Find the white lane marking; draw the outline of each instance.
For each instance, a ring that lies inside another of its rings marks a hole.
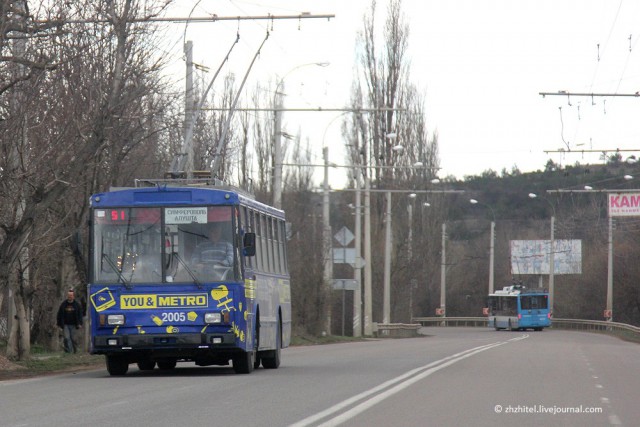
[[[123,405],[127,403],[127,401],[114,401],[110,402],[107,402],[98,406],[99,408],[104,409],[109,408],[115,406]]]
[[[618,416],[614,415],[610,415],[609,417],[609,421],[611,425],[622,425],[622,423]]]
[[[399,382],[399,384],[380,394],[367,400],[342,414],[320,425],[323,426],[332,426],[337,425],[353,417],[381,401],[397,393],[412,384],[440,370],[468,357],[489,349],[506,344],[509,342],[517,341],[530,337],[526,334],[503,342],[497,342],[469,349],[441,359],[410,371],[393,379],[387,381],[371,389],[343,401],[327,409],[291,425],[290,427],[306,427],[343,409],[371,395],[379,392]]]

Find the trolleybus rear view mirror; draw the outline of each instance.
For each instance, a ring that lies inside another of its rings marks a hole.
[[[244,234],[243,241],[243,251],[245,256],[255,256],[256,252],[256,236],[254,232],[249,232]]]

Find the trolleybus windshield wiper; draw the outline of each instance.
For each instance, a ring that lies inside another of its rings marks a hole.
[[[181,264],[191,277],[196,285],[197,285],[199,289],[202,289],[202,284],[197,278],[197,277],[185,262],[180,256],[178,253],[174,253],[175,256],[179,263]]]
[[[131,287],[130,283],[127,281],[115,264],[107,254],[103,253],[102,258],[106,260],[108,264],[117,275],[120,282],[124,284],[127,289],[130,289]]]

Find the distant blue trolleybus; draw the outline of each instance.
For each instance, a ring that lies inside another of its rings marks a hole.
[[[122,189],[92,195],[90,199],[90,282],[88,286],[90,308],[91,354],[105,354],[108,373],[112,375],[125,375],[131,363],[136,363],[140,370],[173,369],[179,361],[191,361],[200,366],[232,364],[236,373],[249,373],[260,365],[271,370],[279,367],[281,350],[289,345],[291,334],[290,286],[287,265],[284,212],[256,201],[250,196],[230,187],[200,186],[175,186],[158,184],[153,187]],[[227,246],[209,245],[205,255],[198,253],[200,246],[207,246],[210,230],[218,227]]]
[[[494,327],[496,331],[501,329],[516,330],[532,329],[540,332],[543,328],[551,326],[551,314],[549,308],[549,298],[547,290],[535,289],[527,289],[523,286],[519,285],[513,285],[494,292],[488,296],[488,327]]]

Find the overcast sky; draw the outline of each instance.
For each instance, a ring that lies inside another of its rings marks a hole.
[[[479,174],[488,169],[509,171],[515,165],[524,172],[542,169],[549,158],[561,164],[597,163],[602,153],[588,154],[579,150],[640,149],[640,97],[616,97],[540,96],[539,92],[566,91],[572,93],[633,94],[640,90],[640,1],[609,0],[403,0],[403,8],[410,26],[409,53],[411,79],[426,95],[427,120],[431,132],[438,131],[440,144],[441,176],[454,175],[458,177]],[[302,12],[336,15],[332,20],[321,19],[261,21],[219,21],[214,23],[170,24],[171,34],[167,48],[176,59],[176,67],[183,67],[182,42],[184,36],[194,42],[194,61],[216,70],[239,31],[241,40],[222,73],[232,70],[241,80],[268,29],[270,34],[251,73],[247,88],[254,86],[256,81],[285,77],[287,108],[313,107],[334,108],[346,106],[353,78],[356,33],[362,29],[363,15],[371,2],[367,0],[281,0],[180,0],[167,16],[187,16],[193,8],[192,16],[218,15],[225,16],[296,15]],[[332,163],[344,164],[344,143],[340,139],[340,113],[300,113],[286,112],[284,120],[286,131],[294,135],[302,127],[304,137],[312,141],[314,162],[322,162],[322,145],[328,145]],[[379,29],[382,25],[388,1],[378,0]],[[559,149],[578,151],[570,154],[544,153]],[[329,62],[327,67],[298,65]],[[639,153],[623,152],[623,157]]]

